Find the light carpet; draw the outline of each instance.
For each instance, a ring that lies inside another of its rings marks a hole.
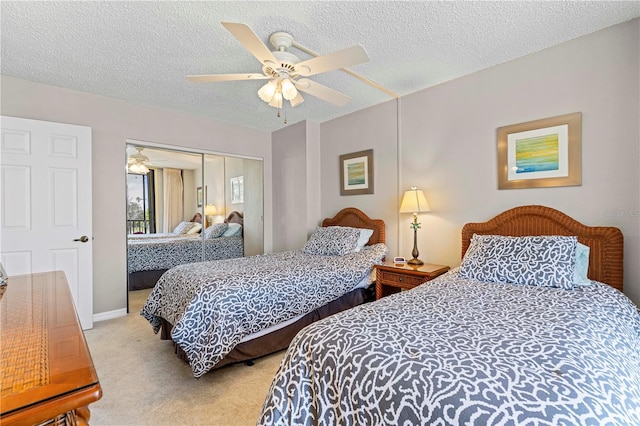
[[[129,293],[130,313],[125,317],[95,323],[93,329],[84,331],[103,392],[102,399],[90,405],[92,426],[109,425],[187,425],[235,426],[255,425],[272,380],[284,355],[282,351],[256,360],[252,367],[242,363],[227,366],[209,372],[199,379],[195,379],[188,364],[175,356],[171,342],[160,340],[159,335],[154,334],[150,324],[138,314],[150,290],[139,290]]]

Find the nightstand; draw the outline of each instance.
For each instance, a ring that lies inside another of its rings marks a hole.
[[[428,264],[419,265],[395,264],[392,262],[386,262],[375,266],[376,272],[376,300],[393,293],[399,292],[403,289],[411,289],[417,286],[433,279],[449,270],[449,266],[444,265]]]

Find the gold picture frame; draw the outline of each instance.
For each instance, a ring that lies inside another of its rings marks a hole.
[[[581,186],[581,112],[567,114],[497,128],[498,182],[498,189],[513,189],[570,186]]]
[[[203,205],[203,188],[201,187],[197,187],[196,192],[196,197],[197,207],[202,207]]]
[[[340,196],[351,195],[374,194],[374,188],[373,149],[361,151],[342,155],[339,157],[340,171]]]

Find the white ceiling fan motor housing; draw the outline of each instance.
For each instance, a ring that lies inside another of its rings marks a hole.
[[[293,44],[293,38],[290,34],[283,32],[276,32],[271,35],[269,40],[276,49],[277,50],[272,52],[274,57],[279,61],[275,65],[270,62],[265,62],[262,69],[264,74],[271,77],[287,77],[292,78],[295,71],[295,64],[300,62],[300,58],[294,54],[287,51]]]

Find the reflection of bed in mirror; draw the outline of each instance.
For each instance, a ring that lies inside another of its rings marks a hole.
[[[172,233],[150,234],[136,234],[128,236],[128,250],[127,254],[128,272],[128,290],[135,290],[152,288],[165,271],[173,267],[179,265],[204,261],[235,258],[242,257],[244,252],[243,229],[243,214],[233,210],[227,217],[223,223],[214,224],[202,230],[202,217],[198,212],[190,221],[181,222]]]

